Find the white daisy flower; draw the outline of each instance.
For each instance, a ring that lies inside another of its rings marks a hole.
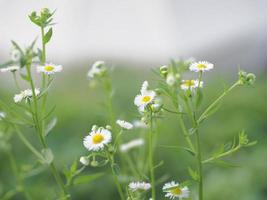
[[[156,96],[156,95],[155,91],[151,90],[148,90],[148,83],[149,82],[145,81],[144,82],[142,85],[140,93],[142,94],[137,95],[134,100],[134,104],[138,107],[139,111],[144,112],[146,106],[153,102],[153,101]]]
[[[8,66],[10,67],[2,68],[0,70],[2,72],[15,72],[21,68],[18,66]]]
[[[203,86],[203,81],[198,82],[200,81],[196,79],[197,80],[182,80],[181,87],[181,89],[186,90],[190,89],[191,90],[195,88],[198,88],[198,85],[201,89]]]
[[[183,187],[179,186],[179,183],[174,181],[167,183],[163,186],[163,192],[167,193],[166,194],[165,197],[167,197],[171,199],[175,199],[178,198],[179,200],[184,198],[188,198],[189,196],[189,190],[187,186]]]
[[[14,62],[18,62],[20,60],[21,56],[21,52],[19,50],[15,49],[13,51],[12,49],[11,56],[11,60]]]
[[[13,97],[15,103],[19,103],[20,102],[24,99],[27,101],[28,100],[33,96],[32,90],[31,89],[27,89],[23,91],[22,91],[18,94],[15,95],[14,98]],[[37,88],[35,88],[35,94],[37,97],[40,93],[40,90]]]
[[[101,127],[96,129],[95,129],[90,132],[88,136],[85,137],[83,143],[86,148],[90,151],[97,151],[102,150],[105,146],[106,145],[111,142],[112,136],[110,131]]]
[[[189,68],[190,70],[195,72],[199,72],[202,71],[200,72],[208,71],[214,68],[214,65],[213,64],[206,61],[198,61],[200,62],[195,62],[191,64]]]
[[[145,141],[144,143],[144,139],[140,138],[139,139],[135,139],[130,141],[131,142],[125,143],[120,145],[120,151],[123,152],[128,152],[130,149],[144,145]]]
[[[37,66],[37,72],[40,73],[46,73],[44,74],[49,75],[53,74],[57,72],[61,72],[63,69],[62,65],[57,65],[50,63],[40,66]]]
[[[131,182],[129,185],[129,187],[133,192],[138,191],[145,191],[150,189],[151,188],[151,184],[150,183],[142,182]]]
[[[176,82],[176,79],[174,75],[172,74],[174,73],[170,73],[167,75],[166,82],[169,86],[173,86]]]
[[[133,128],[133,125],[129,122],[122,120],[117,120],[116,122],[121,128],[129,130]]]
[[[87,76],[90,78],[94,78],[95,76],[99,76],[103,74],[106,70],[105,63],[104,61],[96,61],[92,66],[90,70],[88,72]]]
[[[86,166],[90,165],[89,164],[89,161],[87,157],[85,156],[81,156],[80,159],[80,163]]]

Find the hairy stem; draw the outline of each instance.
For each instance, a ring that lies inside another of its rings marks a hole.
[[[155,200],[156,200],[156,197],[155,182],[154,165],[153,160],[153,124],[152,111],[150,111],[150,129],[148,137],[149,149],[149,162],[150,178],[151,183],[152,199]]]

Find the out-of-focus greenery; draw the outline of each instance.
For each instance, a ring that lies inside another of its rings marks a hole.
[[[257,140],[258,144],[252,147],[244,149],[225,159],[233,163],[236,167],[224,167],[216,165],[205,165],[204,174],[204,191],[206,200],[241,200],[267,200],[267,122],[267,108],[266,104],[267,90],[267,80],[264,75],[258,76],[255,86],[250,87],[240,87],[234,90],[230,95],[225,98],[219,111],[206,121],[200,128],[205,158],[222,144],[233,139],[243,128],[252,140]],[[63,73],[58,74],[49,97],[49,105],[56,105],[56,115],[58,119],[58,123],[48,137],[48,142],[55,154],[55,162],[62,171],[65,165],[70,165],[72,161],[87,153],[82,144],[83,138],[94,124],[103,125],[107,124],[107,112],[103,106],[104,96],[100,87],[90,88],[89,83],[85,75],[87,68],[78,68],[68,73],[68,67]],[[159,145],[183,145],[184,141],[181,135],[175,115],[166,113],[158,128],[158,136],[155,162],[159,163],[162,159],[165,163],[156,170],[156,179],[184,181],[189,179],[187,168],[194,160],[188,153],[182,150],[165,149]],[[138,111],[132,102],[139,90],[143,80],[147,80],[156,87],[155,75],[147,70],[141,69],[137,70],[122,68],[115,68],[112,78],[115,90],[114,97],[114,104],[117,117],[130,121],[138,117]],[[105,175],[88,184],[75,186],[71,191],[73,199],[86,200],[118,199],[116,190],[108,168],[95,169],[88,167],[84,173],[105,172]],[[38,175],[26,178],[26,187],[35,199],[53,199],[57,187],[54,183],[53,177],[45,170]],[[223,91],[223,84],[229,85],[237,79],[233,75],[229,77],[220,75],[214,69],[209,76],[204,78],[205,83],[203,109]],[[7,191],[15,187],[15,180],[6,153],[1,149],[0,156],[0,196]],[[19,170],[29,167],[33,157],[14,134],[10,142],[17,161],[22,168]],[[1,74],[0,85],[0,98],[6,102],[12,101],[13,95],[17,92],[12,85],[11,75]],[[24,134],[38,146],[37,136],[33,136],[34,132],[30,129]],[[132,131],[123,137],[124,141],[140,136],[138,131]],[[164,195],[161,191],[163,182],[159,182],[157,188],[159,199],[164,199]],[[19,194],[12,199],[24,199]],[[197,185],[193,184],[189,188],[194,191]],[[198,197],[192,196],[192,200]],[[145,162],[144,158],[141,162]],[[3,141],[0,142],[3,146]]]

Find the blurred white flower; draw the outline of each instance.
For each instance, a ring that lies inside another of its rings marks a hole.
[[[97,128],[91,131],[88,136],[85,137],[83,143],[86,148],[90,151],[97,151],[102,150],[105,146],[106,145],[111,142],[112,136],[110,131],[101,127],[99,128]]]
[[[151,184],[150,183],[142,182],[131,182],[129,185],[130,190],[134,191],[132,192],[139,191],[145,191],[150,189],[151,188]]]
[[[13,51],[12,49],[11,56],[11,60],[14,62],[18,62],[20,60],[21,56],[21,54],[19,50],[15,49]]]
[[[31,89],[27,89],[23,91],[22,91],[18,94],[15,95],[14,98],[13,97],[15,103],[19,103],[20,102],[24,99],[27,101],[28,100],[33,96],[33,93]],[[36,96],[38,96],[40,94],[40,90],[37,88],[36,87],[34,91]]]
[[[80,159],[80,161],[83,165],[88,166],[89,165],[89,161],[87,157],[85,156],[81,156]]]
[[[203,86],[203,81],[198,82],[200,81],[198,80],[182,80],[181,87],[181,89],[186,90],[190,89],[191,90],[195,88],[198,88],[198,85],[201,89]]]
[[[139,139],[135,139],[130,141],[131,142],[125,143],[120,145],[120,151],[123,152],[128,152],[130,149],[144,145],[145,141],[144,143],[144,139],[140,138]]]
[[[167,197],[171,199],[174,199],[179,198],[177,199],[188,198],[189,196],[189,191],[188,187],[184,186],[186,187],[180,187],[178,181],[177,183],[173,181],[172,182],[166,183],[163,187],[163,192],[167,193],[166,194],[165,197]]]
[[[0,112],[0,121],[1,119],[6,117],[6,113],[4,112]]]
[[[134,104],[138,107],[139,111],[144,112],[145,108],[145,107],[151,103],[152,103],[152,102],[156,96],[156,95],[155,91],[152,90],[148,90],[148,83],[149,82],[145,81],[144,82],[142,85],[140,93],[142,94],[137,95],[134,100]]]
[[[87,76],[90,78],[94,78],[96,76],[100,76],[106,71],[105,62],[103,61],[96,61],[92,66],[90,70],[88,72]]]
[[[132,123],[135,129],[136,128],[147,128],[147,126],[143,121],[139,120],[134,120]]]
[[[42,66],[37,66],[37,72],[40,73],[45,73],[46,75],[50,75],[56,73],[56,72],[60,72],[64,69],[63,68],[61,65],[57,65],[50,63],[48,64],[46,64]]]
[[[166,82],[169,86],[173,86],[176,82],[176,79],[174,75],[172,74],[174,73],[170,73],[167,75]]]
[[[21,68],[18,66],[8,66],[10,67],[2,68],[0,70],[2,72],[15,72]]]
[[[214,65],[213,64],[206,61],[198,61],[200,62],[195,62],[191,64],[189,68],[190,70],[195,72],[199,72],[202,71],[200,72],[208,71],[212,69],[213,69]]]
[[[119,120],[119,118],[116,122],[121,128],[129,130],[133,128],[133,125],[130,123],[126,121],[123,120]]]

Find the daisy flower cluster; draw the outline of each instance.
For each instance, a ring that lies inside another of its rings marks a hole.
[[[129,189],[133,192],[139,191],[143,192],[141,191],[146,191],[150,189],[151,188],[151,184],[150,183],[142,182],[131,182],[128,187],[129,187]]]
[[[21,91],[18,95],[17,93],[14,97],[14,102],[17,103],[21,102],[24,98],[27,101],[31,100],[31,99],[33,95],[33,93],[31,89],[27,89],[23,91]],[[40,94],[40,90],[37,88],[36,87],[34,91],[36,96],[38,96]]]

